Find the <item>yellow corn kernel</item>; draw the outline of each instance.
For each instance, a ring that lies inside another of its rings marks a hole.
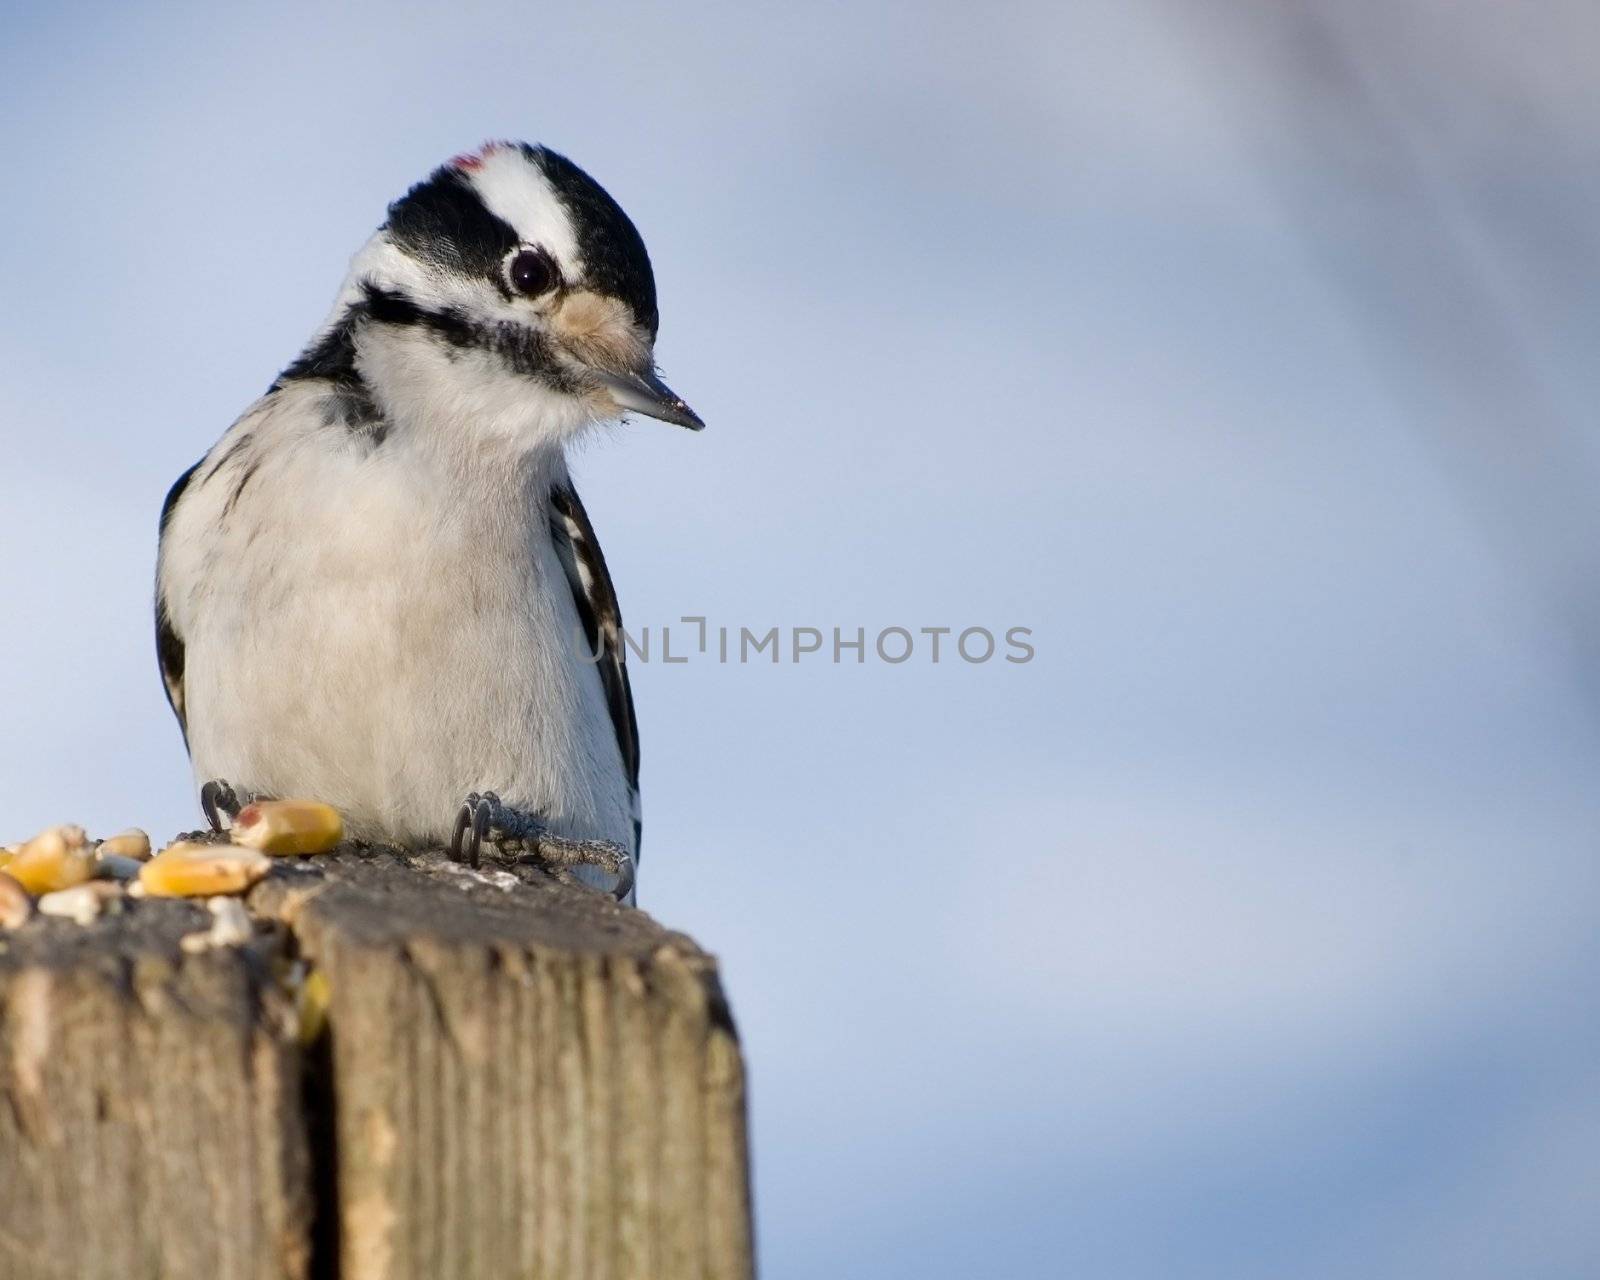
[[[103,856],[115,856],[131,858],[140,861],[147,860],[151,855],[151,844],[148,836],[142,829],[130,828],[99,842],[98,853]]]
[[[94,865],[83,828],[75,825],[63,825],[46,829],[19,847],[4,869],[28,892],[35,895],[71,888],[92,878]]]
[[[306,976],[300,987],[298,1001],[299,1027],[299,1040],[302,1046],[309,1047],[320,1037],[326,1027],[328,1010],[331,1002],[331,989],[325,972],[319,969],[313,969]]]
[[[19,882],[8,874],[0,872],[0,928],[12,929],[26,923],[33,913],[33,903],[31,897]]]
[[[168,847],[140,868],[139,881],[148,896],[205,897],[242,893],[265,876],[270,867],[270,860],[259,852],[229,846],[180,841]]]
[[[235,843],[276,855],[306,855],[331,851],[343,838],[343,820],[335,809],[321,802],[297,800],[267,800],[251,804],[242,809],[232,823],[231,834]]]

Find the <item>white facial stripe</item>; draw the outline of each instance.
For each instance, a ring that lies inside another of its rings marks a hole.
[[[568,222],[566,211],[537,166],[516,147],[501,147],[488,151],[468,175],[489,210],[512,226],[524,243],[543,246],[552,254],[569,281],[580,278],[583,266],[574,233]]]

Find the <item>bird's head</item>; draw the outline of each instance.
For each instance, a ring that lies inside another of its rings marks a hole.
[[[630,219],[601,186],[568,159],[543,147],[493,142],[442,166],[389,207],[387,220],[355,258],[328,329],[283,377],[349,377],[370,391],[386,415],[404,414],[408,405],[497,424],[511,435],[565,436],[591,422],[635,412],[697,430],[702,420],[656,374],[654,355],[658,316],[653,272],[643,241]]]

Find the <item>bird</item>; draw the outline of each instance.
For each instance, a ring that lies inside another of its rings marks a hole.
[[[595,532],[568,470],[568,449],[596,425],[639,414],[698,431],[704,422],[659,376],[654,356],[659,317],[652,264],[638,229],[603,187],[568,158],[542,145],[495,141],[446,162],[388,206],[386,219],[353,257],[329,316],[265,391],[173,485],[160,511],[155,594],[156,649],[161,676],[189,755],[202,811],[219,832],[252,800],[308,796],[334,806],[351,838],[406,847],[446,847],[452,858],[477,866],[485,848],[634,900],[640,843],[639,740],[616,593]]]

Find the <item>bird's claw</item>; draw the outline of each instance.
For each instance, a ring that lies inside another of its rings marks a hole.
[[[462,861],[475,868],[479,865],[482,844],[491,826],[494,808],[498,807],[498,799],[492,792],[483,797],[475,792],[468,795],[457,815],[450,848],[451,860]]]
[[[596,866],[617,877],[617,882],[610,892],[618,901],[627,899],[635,883],[633,858],[625,848],[609,841],[577,839],[553,834],[540,818],[505,806],[494,792],[469,794],[457,814],[449,852],[451,859],[477,868],[485,841],[517,860],[525,857],[564,882],[572,882],[571,867]]]
[[[220,818],[225,815],[231,824],[245,804],[233,786],[223,779],[212,779],[202,785],[199,798],[203,813],[212,831],[220,833],[225,829]]]

